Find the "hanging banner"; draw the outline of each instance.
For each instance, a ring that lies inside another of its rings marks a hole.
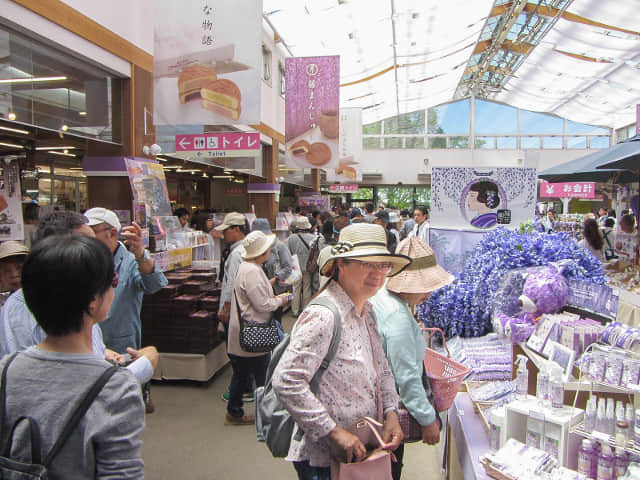
[[[134,203],[146,205],[152,217],[161,216],[171,216],[172,214],[165,175],[161,164],[145,161],[141,161],[131,158],[126,158],[125,161],[133,195]]]
[[[327,178],[327,182],[362,182],[362,173],[360,162],[363,148],[362,131],[362,108],[342,108],[340,111],[340,126],[339,147],[340,157],[338,165],[335,169],[326,169]]]
[[[286,112],[285,123],[286,149],[285,162],[293,168],[334,168],[338,165],[340,157],[339,146],[340,121],[339,114],[339,56],[287,58],[285,64],[286,101],[285,108]]]
[[[533,218],[536,204],[536,168],[489,168],[453,167],[449,168],[433,167],[432,174],[431,226],[441,228],[455,228],[473,231],[490,229],[500,225],[515,229],[521,224]]]
[[[24,241],[24,229],[21,198],[21,192],[18,161],[14,160],[9,163],[2,162],[0,169],[0,241],[13,240],[20,241]]]
[[[540,198],[571,198],[594,199],[596,198],[595,190],[596,182],[568,182],[564,183],[540,183]]]
[[[155,0],[154,51],[154,123],[160,125],[195,124],[206,125],[260,124],[261,95],[262,0],[235,0],[231,2],[220,0]]]

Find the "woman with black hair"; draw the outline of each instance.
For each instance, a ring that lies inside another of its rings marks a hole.
[[[467,206],[469,210],[475,212],[476,216],[470,221],[471,225],[480,228],[490,228],[497,224],[497,215],[493,210],[497,208],[500,204],[500,199],[498,186],[493,182],[486,180],[482,180],[471,185],[467,200]]]
[[[597,258],[603,262],[605,261],[605,257],[603,249],[604,243],[604,239],[596,220],[592,218],[587,218],[583,224],[583,239],[577,244],[580,246],[588,250]]]
[[[114,296],[115,274],[112,254],[102,242],[96,239],[76,236],[52,236],[37,243],[23,265],[22,284],[26,303],[47,336],[44,341],[15,356],[5,356],[0,363],[0,370],[6,370],[6,389],[5,426],[11,426],[21,417],[30,416],[39,426],[41,438],[41,456],[46,456],[60,435],[64,426],[89,388],[111,365],[92,352],[92,326],[106,319]],[[128,370],[119,368],[106,383],[49,466],[49,478],[99,479],[104,478],[143,479],[143,463],[141,457],[141,433],[144,427],[144,408],[139,384]],[[22,422],[14,433],[10,457],[16,460],[30,462],[29,432]]]

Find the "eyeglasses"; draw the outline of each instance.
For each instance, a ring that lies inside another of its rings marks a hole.
[[[389,263],[377,263],[367,262],[355,260],[348,260],[348,263],[354,263],[359,265],[362,270],[367,270],[370,272],[377,271],[386,275],[390,274],[393,269],[393,265]]]
[[[117,272],[114,272],[114,274],[111,285],[112,288],[117,288],[119,281],[119,276]]]

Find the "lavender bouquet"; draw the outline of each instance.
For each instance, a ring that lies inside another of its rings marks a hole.
[[[581,248],[566,233],[540,233],[532,230],[514,231],[501,227],[487,233],[473,251],[462,272],[453,283],[431,294],[428,300],[417,308],[418,319],[427,327],[440,327],[448,337],[457,336],[469,337],[482,336],[491,330],[492,299],[501,276],[510,269],[544,265],[561,260],[571,260],[562,273],[568,279],[574,278],[586,280],[599,284],[605,283],[601,262],[589,252]]]

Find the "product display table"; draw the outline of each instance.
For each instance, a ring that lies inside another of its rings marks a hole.
[[[447,450],[447,467],[448,477],[453,480],[490,479],[479,461],[479,457],[489,452],[490,448],[489,439],[479,415],[474,411],[472,402],[468,393],[462,392],[457,395],[448,415],[449,433],[447,438],[449,443]]]

